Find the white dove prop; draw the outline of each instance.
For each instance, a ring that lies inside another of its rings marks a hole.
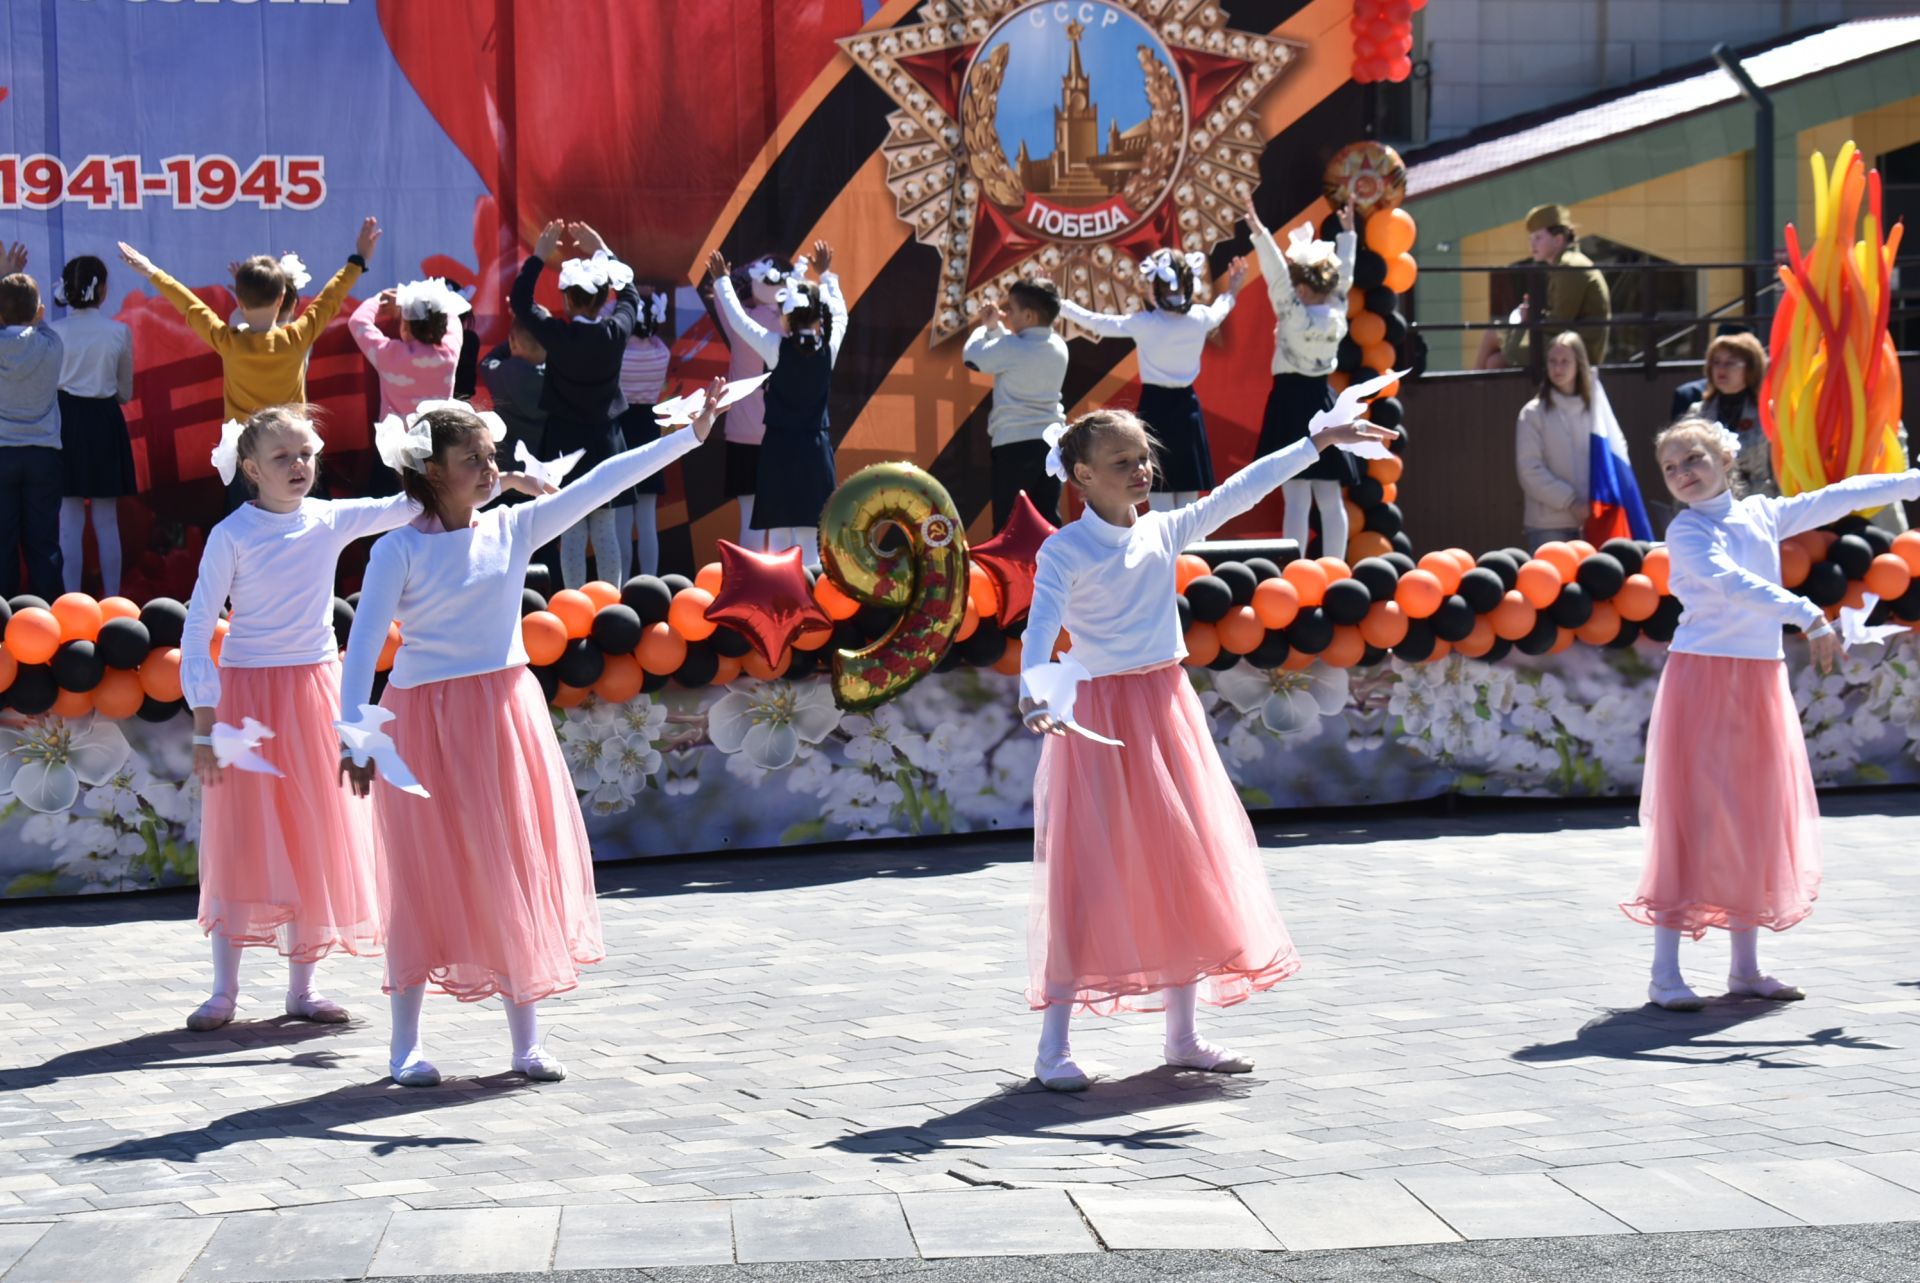
[[[654,405],[654,413],[662,427],[684,426],[695,421],[704,410],[706,395],[704,387],[684,395]],[[729,382],[717,402],[715,413],[724,411],[756,390],[770,377],[770,372],[749,378]]]
[[[548,461],[540,460],[533,455],[524,439],[516,442],[514,456],[525,472],[546,484],[558,488],[566,477],[584,456],[585,450],[577,450]]]
[[[1875,593],[1864,593],[1861,608],[1841,607],[1837,621],[1838,631],[1843,644],[1848,648],[1879,643],[1910,630],[1905,624],[1870,625],[1867,621],[1881,600]]]
[[[212,748],[219,766],[283,778],[285,773],[260,756],[256,750],[263,741],[274,737],[275,732],[249,716],[240,728],[224,723],[216,723],[211,731]]]
[[[400,757],[391,737],[381,728],[395,716],[391,712],[373,704],[360,704],[358,718],[352,721],[336,720],[335,725],[356,766],[365,766],[371,761],[384,781],[399,790],[423,798],[430,798],[430,793],[418,781]]]
[[[1032,697],[1044,705],[1046,714],[1070,731],[1097,743],[1117,747],[1125,747],[1121,741],[1103,736],[1084,727],[1073,719],[1073,710],[1079,684],[1091,679],[1091,674],[1083,665],[1069,657],[1025,671],[1023,678]]]
[[[1309,420],[1309,433],[1316,436],[1325,429],[1348,425],[1364,417],[1363,399],[1384,389],[1405,376],[1409,371],[1390,371],[1373,379],[1350,385],[1339,393],[1332,408],[1316,412]],[[1360,458],[1381,459],[1391,457],[1391,451],[1383,444],[1369,441],[1352,444],[1342,444],[1341,448]]]

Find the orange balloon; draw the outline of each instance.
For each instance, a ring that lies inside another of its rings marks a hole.
[[[1504,640],[1517,641],[1530,633],[1537,622],[1538,610],[1519,590],[1512,590],[1505,593],[1500,601],[1486,617],[1495,635]]]
[[[602,673],[592,688],[597,697],[610,703],[625,703],[641,692],[643,676],[641,665],[631,654],[613,654],[605,657]]]
[[[1640,573],[1645,574],[1653,583],[1657,591],[1664,596],[1669,594],[1670,553],[1667,547],[1663,545],[1649,550],[1644,557]]]
[[[1344,372],[1336,370],[1328,376],[1329,385],[1336,394],[1346,389],[1350,384],[1350,377]],[[1361,291],[1354,291],[1353,294],[1357,294]]]
[[[593,603],[596,611],[621,602],[621,590],[607,581],[595,580],[584,584],[581,590]]]
[[[1555,570],[1563,584],[1572,581],[1576,578],[1580,557],[1576,550],[1568,542],[1550,541],[1541,545],[1535,552],[1534,560],[1545,562]]]
[[[119,720],[135,715],[144,704],[145,692],[136,671],[108,668],[93,692],[95,712],[110,719]]]
[[[1401,381],[1396,378],[1387,383],[1376,395],[1376,399],[1398,396],[1401,386]]]
[[[1434,551],[1426,554],[1419,559],[1418,568],[1431,574],[1439,581],[1443,594],[1451,594],[1457,591],[1465,572],[1460,563],[1449,551]]]
[[[723,581],[723,568],[722,563],[716,561],[707,563],[700,568],[695,577],[694,585],[717,596]]]
[[[1257,585],[1251,601],[1252,608],[1264,627],[1271,629],[1282,629],[1291,624],[1297,615],[1300,605],[1299,593],[1291,581],[1283,577],[1265,580]]]
[[[1920,575],[1920,531],[1910,530],[1896,537],[1893,542],[1892,551],[1906,562],[1913,574]]]
[[[675,596],[670,607],[669,622],[679,635],[689,641],[699,641],[711,637],[717,626],[705,616],[713,601],[712,595],[698,586],[681,590]]]
[[[1006,649],[1000,660],[996,661],[993,666],[994,671],[1010,676],[1018,676],[1022,670],[1022,661],[1023,647],[1019,638],[1008,638]]]
[[[1397,503],[1398,491],[1397,482],[1382,482],[1383,503]]]
[[[838,622],[852,617],[859,609],[859,603],[845,593],[825,573],[816,578],[813,591],[816,602],[832,621]],[[975,567],[972,573],[985,575]],[[974,593],[978,592],[977,582],[973,588]]]
[[[1448,595],[1440,578],[1431,570],[1422,568],[1401,575],[1395,590],[1395,600],[1409,618],[1422,619],[1429,617],[1438,609]]]
[[[224,642],[230,631],[230,624],[227,619],[216,620],[214,632],[209,645],[210,656],[217,665],[220,661],[224,647]]]
[[[400,627],[397,622],[390,622],[385,640],[376,662],[376,671],[389,671],[392,666],[403,641]]]
[[[1337,557],[1328,555],[1317,558],[1317,562],[1326,573],[1329,584],[1344,579],[1352,577],[1351,569],[1346,562]]]
[[[739,677],[742,671],[742,661],[737,657],[719,656],[717,665],[716,674],[711,684],[716,685],[727,685]]]
[[[1323,662],[1334,668],[1349,668],[1363,658],[1368,644],[1359,627],[1352,625],[1337,625],[1334,630],[1334,638],[1318,657]]]
[[[19,662],[9,653],[0,648],[0,692],[11,686],[18,673]]]
[[[1390,261],[1399,256],[1405,254],[1414,246],[1417,236],[1417,227],[1411,215],[1403,208],[1377,210],[1367,218],[1364,228],[1366,247]]]
[[[95,711],[95,697],[92,691],[77,692],[62,689],[58,691],[51,712],[69,719],[77,719]]]
[[[1568,542],[1575,552],[1579,559],[1583,560],[1594,555],[1597,550],[1594,545],[1583,539],[1575,539]]]
[[[1453,651],[1452,644],[1436,638],[1434,651],[1424,663],[1434,663],[1446,659]]]
[[[1403,471],[1403,462],[1399,456],[1395,455],[1382,459],[1371,459],[1367,461],[1367,470],[1370,477],[1385,484],[1397,482]]]
[[[963,642],[970,638],[977,630],[980,618],[980,614],[969,599],[960,625],[956,629],[952,640],[956,643]],[[793,645],[798,649],[814,649],[810,646],[802,645],[804,635],[796,637]]]
[[[1312,666],[1318,656],[1297,649],[1290,650],[1286,658],[1281,665],[1281,669],[1288,671],[1304,671]]]
[[[1593,606],[1593,612],[1588,621],[1575,630],[1580,641],[1597,646],[1603,645],[1612,640],[1619,634],[1621,621],[1618,613],[1611,602],[1596,602]]]
[[[1442,551],[1447,555],[1452,557],[1460,568],[1462,576],[1476,568],[1477,562],[1472,553],[1460,548],[1449,548]]]
[[[1890,601],[1903,595],[1912,583],[1913,572],[1902,557],[1892,553],[1875,556],[1864,579],[1867,590],[1875,594],[1883,600]]]
[[[997,586],[991,576],[978,563],[970,563],[968,572],[969,578],[969,599],[977,613],[983,617],[996,617],[999,606],[999,596]],[[831,616],[837,619],[842,616]]]
[[[1652,616],[1659,607],[1660,596],[1649,577],[1639,572],[1627,577],[1612,599],[1612,603],[1622,619],[1637,622],[1642,621]]]
[[[1194,622],[1185,633],[1185,644],[1188,652],[1185,662],[1188,666],[1201,667],[1212,662],[1219,655],[1221,647],[1218,635],[1213,625],[1205,622]]]
[[[564,652],[568,638],[565,623],[548,610],[532,611],[521,619],[522,641],[530,663],[537,666],[544,666],[557,662]]]
[[[1176,591],[1183,592],[1185,588],[1193,579],[1211,574],[1211,567],[1204,559],[1194,554],[1183,553],[1179,555],[1176,561]]]
[[[1375,531],[1359,530],[1350,536],[1347,551],[1347,560],[1351,563],[1370,557],[1384,557],[1393,550],[1391,540]]]
[[[667,676],[678,670],[686,660],[688,643],[668,622],[662,621],[647,625],[643,630],[641,640],[635,652],[639,665],[645,672],[660,676]]]
[[[1576,634],[1575,630],[1562,627],[1557,630],[1556,640],[1547,653],[1559,653],[1570,648],[1576,639]]]
[[[85,640],[96,641],[105,618],[98,602],[87,593],[73,592],[58,597],[52,604],[52,611],[61,626],[63,641]]]
[[[1405,293],[1414,287],[1418,276],[1418,265],[1412,254],[1403,252],[1388,259],[1384,284],[1395,293]]]
[[[1366,528],[1365,511],[1349,497],[1342,500],[1347,520],[1350,535],[1349,546],[1351,545],[1351,536],[1355,533],[1364,532]]]
[[[1392,345],[1382,341],[1362,348],[1362,364],[1378,373],[1385,373],[1393,368],[1396,353]]]
[[[591,688],[580,688],[561,683],[552,701],[553,706],[562,709],[569,709],[581,706],[592,693]]]
[[[1407,614],[1397,601],[1374,601],[1358,627],[1363,638],[1367,644],[1384,649],[1390,648],[1404,640],[1408,630],[1409,622]]]
[[[139,679],[146,695],[162,703],[176,701],[182,697],[181,670],[181,651],[177,646],[151,652],[138,669]]]
[[[1319,563],[1302,558],[1289,563],[1282,569],[1283,578],[1295,588],[1299,607],[1310,608],[1321,605],[1329,581],[1326,569]]]
[[[1494,628],[1488,616],[1477,616],[1474,625],[1468,636],[1453,644],[1455,651],[1469,658],[1481,658],[1490,652],[1497,640]]]
[[[1260,646],[1266,635],[1266,628],[1251,605],[1232,607],[1214,626],[1221,648],[1236,654],[1247,654]]]
[[[768,664],[756,649],[750,649],[742,659],[743,668],[746,674],[762,681],[772,681],[784,675],[790,669],[792,658],[791,646],[781,651],[777,667]]]
[[[1349,292],[1347,300],[1347,315],[1350,320],[1366,313],[1366,299],[1364,290],[1354,289]]]
[[[5,625],[4,646],[21,664],[44,664],[52,659],[62,640],[60,623],[51,611],[37,607],[29,607],[14,613]]]
[[[1557,600],[1564,583],[1556,566],[1542,559],[1534,559],[1526,562],[1520,567],[1516,580],[1516,589],[1526,602],[1536,610],[1547,609]]]
[[[1863,581],[1855,580],[1849,582],[1847,591],[1840,604],[1847,609],[1858,610],[1865,609],[1865,595],[1867,590]]]
[[[791,644],[793,649],[803,651],[816,651],[823,648],[832,640],[833,630],[816,626],[804,629],[796,634]],[[977,617],[969,606],[969,615],[977,622]]]
[[[592,598],[580,590],[562,589],[549,598],[547,610],[561,620],[570,639],[584,638],[590,634],[594,616],[597,610]]]
[[[103,617],[103,622],[118,618],[138,618],[140,611],[138,605],[128,598],[120,596],[112,596],[101,599],[99,603]]]
[[[1349,337],[1362,348],[1381,342],[1385,339],[1387,326],[1383,315],[1364,310],[1352,315],[1349,327]],[[1349,297],[1363,296],[1362,291],[1352,291]]]

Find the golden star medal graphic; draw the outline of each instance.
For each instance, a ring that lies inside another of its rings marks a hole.
[[[897,103],[882,151],[899,215],[943,260],[929,341],[936,344],[970,327],[983,304],[1004,302],[1008,287],[1024,277],[1051,276],[1065,296],[1101,313],[1136,311],[1148,298],[1138,261],[1162,246],[1203,253],[1234,233],[1236,219],[1257,182],[1263,138],[1253,112],[1261,96],[1300,52],[1295,42],[1229,29],[1216,0],[926,0],[914,24],[840,40],[845,53]]]

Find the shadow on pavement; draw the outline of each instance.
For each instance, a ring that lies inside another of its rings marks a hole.
[[[290,1055],[275,1054],[352,1030],[352,1025],[325,1025],[283,1017],[261,1021],[237,1021],[213,1032],[197,1033],[183,1029],[141,1034],[120,1042],[63,1053],[39,1065],[0,1071],[0,1092],[38,1088],[70,1078],[116,1073],[162,1065],[181,1068],[215,1067],[219,1068],[262,1067],[334,1068],[340,1053],[325,1049],[297,1051]],[[222,1053],[234,1051],[268,1053],[248,1058],[234,1058]]]
[[[1120,1079],[1099,1078],[1083,1093],[1055,1093],[1031,1081],[1009,1085],[990,1097],[919,1124],[854,1133],[826,1143],[823,1147],[861,1154],[921,1154],[950,1149],[973,1148],[964,1142],[1003,1137],[1048,1138],[1126,1150],[1177,1149],[1198,1132],[1186,1127],[1150,1127],[1108,1132],[1084,1130],[1085,1124],[1186,1104],[1246,1098],[1260,1085],[1256,1080],[1161,1067]]]
[[[1613,1011],[1587,1022],[1570,1040],[1524,1047],[1509,1058],[1524,1063],[1552,1063],[1594,1058],[1707,1066],[1749,1062],[1761,1068],[1806,1068],[1810,1066],[1783,1057],[1795,1051],[1835,1047],[1862,1050],[1892,1050],[1887,1045],[1848,1035],[1838,1027],[1784,1039],[1721,1037],[1782,1011],[1781,1005],[1760,1000],[1723,997],[1710,999],[1705,1009],[1697,1012],[1672,1012],[1653,1006]]]

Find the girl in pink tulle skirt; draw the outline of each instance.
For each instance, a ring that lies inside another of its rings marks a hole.
[[[1291,976],[1300,965],[1269,887],[1250,823],[1219,757],[1205,714],[1179,662],[1186,655],[1176,609],[1175,562],[1182,549],[1244,511],[1312,463],[1324,445],[1389,440],[1392,434],[1365,424],[1333,427],[1255,462],[1198,502],[1167,512],[1137,510],[1147,500],[1154,472],[1154,444],[1136,416],[1107,409],[1050,432],[1049,471],[1082,490],[1084,514],[1042,544],[1025,641],[1022,709],[1030,728],[1049,734],[1035,782],[1035,888],[1029,935],[1029,1004],[1044,1013],[1035,1077],[1052,1090],[1082,1090],[1089,1080],[1070,1052],[1069,1019],[1075,1008],[1098,1012],[1165,1010],[1167,1064],[1221,1073],[1250,1072],[1251,1059],[1199,1037],[1196,1001],[1230,1006]],[[1090,675],[1065,703],[1049,660],[1063,627],[1072,637],[1070,659]]]
[[[358,793],[373,792],[376,839],[387,870],[388,977],[393,1023],[389,1070],[401,1086],[432,1086],[441,1074],[422,1052],[419,1016],[427,987],[469,1002],[500,996],[506,1008],[513,1070],[538,1081],[564,1078],[565,1067],[539,1043],[537,1003],[578,986],[580,969],[605,957],[589,845],[571,776],[562,758],[547,703],[522,646],[519,604],[532,552],[705,439],[712,417],[606,461],[559,491],[520,506],[480,512],[476,506],[495,482],[494,444],[503,430],[460,405],[426,409],[407,430],[382,431],[376,444],[424,509],[422,517],[374,544],[341,683],[345,719],[367,722],[375,661],[390,620],[403,619],[403,640],[381,703],[393,754],[382,769],[377,745],[341,763]],[[397,787],[396,762],[409,770],[426,796]]]
[[[1727,993],[1789,1002],[1805,996],[1800,989],[1760,971],[1756,929],[1786,930],[1810,914],[1822,879],[1818,808],[1798,714],[1786,675],[1781,626],[1794,625],[1805,635],[1812,660],[1825,672],[1843,653],[1843,644],[1821,608],[1781,586],[1780,540],[1894,500],[1920,498],[1920,471],[1856,477],[1793,498],[1736,497],[1728,486],[1740,442],[1720,425],[1689,419],[1668,428],[1655,442],[1668,490],[1686,506],[1667,532],[1671,589],[1686,608],[1669,649],[1649,725],[1641,809],[1647,861],[1636,896],[1621,906],[1630,918],[1654,927],[1655,947],[1649,1001],[1672,1010],[1696,1010],[1705,1004],[1680,973],[1679,946],[1683,934],[1698,939],[1714,926],[1730,931],[1732,951]]]

